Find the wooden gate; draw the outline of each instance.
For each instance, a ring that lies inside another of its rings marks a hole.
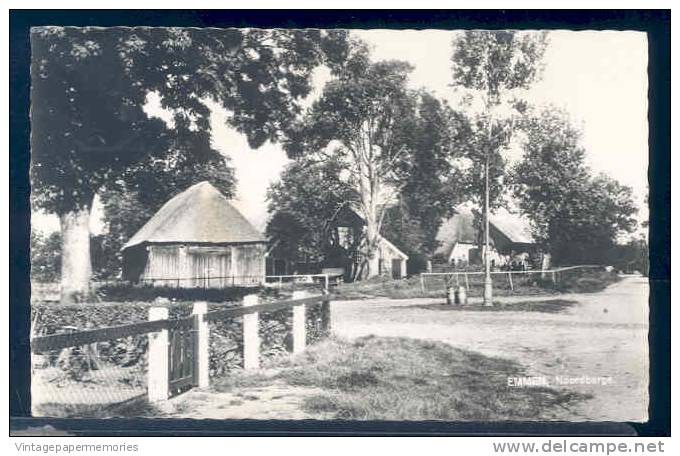
[[[197,353],[197,337],[196,318],[190,319],[178,320],[176,325],[169,332],[169,343],[168,348],[169,352],[168,361],[169,374],[168,376],[170,397],[177,395],[197,385],[196,371]]]

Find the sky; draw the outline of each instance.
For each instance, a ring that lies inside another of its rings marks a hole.
[[[646,34],[637,32],[555,31],[550,33],[550,40],[545,57],[545,69],[542,80],[529,91],[528,98],[536,104],[551,104],[564,108],[582,129],[587,162],[595,172],[603,172],[633,188],[638,205],[642,207],[647,190],[648,147],[647,142],[647,51]],[[414,67],[410,80],[411,87],[415,89],[423,87],[443,98],[455,101],[451,88],[451,69],[452,38],[456,32],[439,30],[411,31],[372,30],[353,32],[371,45],[374,60],[398,59],[410,62]],[[268,144],[255,152],[249,149],[244,137],[216,124],[214,140],[216,147],[231,156],[239,180],[237,205],[254,224],[262,229],[266,223],[266,189],[270,183],[275,181],[287,160],[280,146]],[[328,75],[321,73],[315,80],[316,94],[320,91]],[[646,210],[639,215],[647,217]]]
[[[647,48],[646,35],[640,32],[620,31],[552,31],[549,35],[549,44],[544,57],[545,68],[542,79],[533,86],[526,95],[534,104],[551,104],[564,108],[574,122],[582,128],[587,162],[594,172],[602,172],[633,188],[636,201],[641,209],[639,220],[645,220],[648,214],[644,199],[647,193],[648,136],[647,119]],[[437,30],[363,30],[352,32],[370,44],[374,60],[397,59],[410,62],[414,66],[409,85],[415,89],[424,88],[450,101],[455,109],[456,99],[451,88],[451,68],[452,40],[457,32]],[[226,124],[227,113],[217,106],[212,106],[213,147],[230,158],[238,180],[235,204],[256,227],[263,230],[267,219],[266,190],[275,181],[288,161],[280,145],[267,143],[257,150],[250,149],[244,137]],[[309,105],[319,94],[330,75],[322,68],[315,72],[313,92],[306,101]],[[53,216],[38,215],[33,222],[45,231],[58,230],[58,223]],[[101,232],[100,209],[95,206],[91,226],[94,232]]]

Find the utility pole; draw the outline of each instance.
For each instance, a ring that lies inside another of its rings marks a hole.
[[[485,197],[484,220],[485,227],[484,254],[484,264],[485,272],[484,285],[483,306],[493,306],[493,286],[490,272],[489,245],[489,201],[490,197],[489,182],[489,152],[487,149],[485,165]]]

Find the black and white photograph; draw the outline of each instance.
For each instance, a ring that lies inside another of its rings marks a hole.
[[[158,419],[500,422],[647,422],[650,408],[649,118],[649,44],[646,32],[631,30],[476,28],[447,29],[80,26],[40,25],[30,28],[30,412],[33,417]]]

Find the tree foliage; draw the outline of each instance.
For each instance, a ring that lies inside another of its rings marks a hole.
[[[466,150],[469,165],[465,175],[465,182],[470,199],[484,214],[486,178],[488,166],[489,206],[491,210],[503,204],[502,198],[506,185],[506,162],[502,153],[509,145],[517,119],[521,117],[525,108],[522,98],[523,92],[541,77],[543,67],[542,60],[547,44],[547,35],[542,32],[494,31],[464,31],[453,40],[452,69],[453,88],[463,95],[462,100],[467,107],[469,134]]]
[[[469,194],[466,187],[465,176],[459,165],[460,158],[464,156],[470,136],[470,130],[466,118],[459,112],[455,111],[446,103],[423,91],[417,98],[417,108],[409,130],[405,134],[408,148],[411,152],[408,160],[404,160],[400,171],[401,179],[398,208],[388,217],[388,223],[394,226],[394,222],[398,221],[402,235],[387,236],[409,254],[422,253],[426,255],[432,255],[439,245],[436,237],[443,220],[451,215],[455,207],[466,199]]]
[[[404,138],[411,127],[415,105],[414,95],[406,85],[411,66],[405,62],[395,61],[371,62],[364,46],[356,43],[353,52],[345,66],[337,71],[337,77],[326,84],[320,97],[312,106],[289,138],[286,149],[291,157],[311,154],[334,155],[344,164],[349,176],[348,182],[358,195],[357,208],[366,225],[364,252],[368,276],[378,274],[377,249],[386,208],[398,191],[400,163],[409,160],[411,153]]]
[[[547,35],[543,32],[521,32],[508,30],[490,31],[473,30],[464,32],[454,40],[453,65],[453,83],[478,92],[483,95],[485,104],[489,106],[501,103],[503,98],[511,91],[529,88],[532,83],[540,77],[543,67],[542,60],[547,44]]]
[[[630,240],[623,244],[617,244],[611,251],[607,263],[612,265],[618,269],[628,273],[631,273],[635,271],[640,272],[643,276],[648,276],[649,270],[649,247],[647,241],[643,238],[639,238]]]
[[[62,279],[62,297],[86,294],[90,269],[86,245],[78,255],[76,244],[84,244],[88,228],[84,225],[96,194],[112,195],[124,187],[128,197],[141,199],[140,214],[166,200],[168,194],[143,182],[159,182],[159,179],[141,179],[134,169],[156,167],[158,172],[179,169],[191,173],[193,168],[206,169],[222,159],[210,144],[210,110],[206,101],[216,102],[229,112],[228,124],[246,136],[251,147],[258,147],[266,141],[278,141],[301,111],[300,102],[311,90],[311,72],[324,61],[334,68],[346,55],[346,31],[149,28],[38,27],[31,30],[32,62],[31,108],[33,205],[59,215],[67,233],[61,238],[74,244],[64,251],[65,269],[74,280]],[[165,111],[172,112],[170,123],[144,112],[150,94],[157,94]],[[153,195],[162,200],[150,200]]]
[[[58,213],[89,206],[95,193],[132,165],[142,162],[150,155],[162,156],[167,151],[180,150],[198,162],[207,156],[195,150],[210,151],[210,112],[204,101],[211,98],[232,113],[228,123],[247,136],[251,146],[257,147],[267,140],[276,140],[300,111],[299,101],[310,92],[310,72],[329,55],[340,59],[342,55],[344,32],[265,30],[235,30],[156,28],[88,28],[40,27],[32,29],[32,71],[33,173],[36,205]],[[159,119],[147,116],[143,108],[151,92],[160,94],[163,107],[173,112],[172,129]]]
[[[633,202],[631,189],[604,175],[593,176],[585,163],[585,151],[581,143],[581,132],[570,121],[566,113],[550,106],[527,117],[521,126],[526,135],[524,143],[524,155],[513,171],[514,193],[518,200],[521,211],[531,220],[534,235],[538,242],[546,246],[556,261],[564,263],[605,261],[618,236],[632,230],[636,224],[633,217],[637,210]]]
[[[340,243],[335,230],[335,223],[341,211],[354,205],[356,201],[356,192],[340,177],[344,170],[344,166],[336,156],[321,161],[306,156],[290,163],[283,172],[279,181],[273,184],[268,191],[269,210],[271,217],[267,227],[267,236],[276,243],[276,252],[281,258],[298,259],[308,258],[315,262],[323,261],[337,255]]]
[[[320,226],[325,224],[339,205],[350,201],[366,224],[364,255],[369,256],[381,234],[407,252],[432,252],[437,248],[436,234],[443,220],[464,197],[462,190],[463,179],[458,171],[456,157],[461,156],[466,132],[466,119],[429,93],[409,90],[406,86],[410,66],[402,62],[371,62],[364,48],[359,46],[343,71],[339,71],[336,79],[327,84],[321,97],[312,107],[288,141],[288,152],[301,163],[292,166],[270,197],[276,197],[276,203],[269,206],[273,215],[269,231],[298,231],[292,227]],[[329,161],[336,174],[346,176],[345,180],[329,177],[319,182],[307,174],[310,161]],[[328,257],[328,246],[320,248],[325,241],[320,238],[306,244],[320,246],[314,250]],[[313,183],[316,187],[303,196],[289,189],[297,187],[304,188]],[[310,225],[307,213],[322,218]],[[284,212],[282,208],[298,205],[297,211]],[[282,202],[301,197],[299,202]]]

